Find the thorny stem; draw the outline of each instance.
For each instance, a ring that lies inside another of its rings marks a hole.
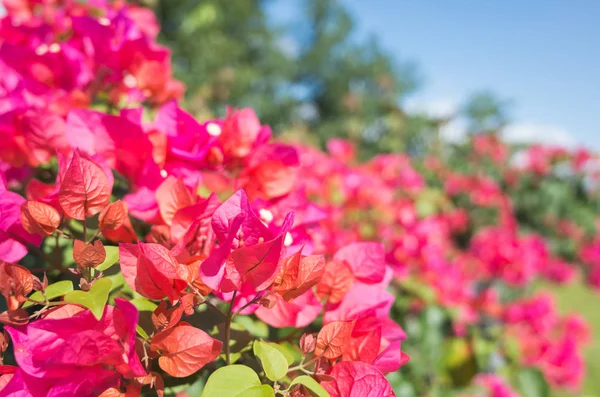
[[[95,232],[91,238],[88,242],[89,243],[90,243],[100,235],[101,230],[99,227]]]
[[[237,289],[233,294],[230,304],[229,308],[226,322],[225,327],[225,344],[226,364],[230,366],[230,350],[231,328],[231,324],[233,316],[233,308],[237,293]]]
[[[44,304],[44,307],[32,314],[29,318],[29,319],[33,319],[39,317],[44,311],[50,307],[54,306],[58,306],[66,304],[68,304],[68,302],[60,301],[56,301],[58,302],[46,302],[45,305],[42,301],[41,304]]]
[[[216,313],[223,317],[227,317],[227,315],[221,311],[218,307],[203,296],[197,288],[193,286],[191,282],[188,282],[188,286],[197,297],[198,297],[202,300],[200,304],[204,303],[205,304],[212,310]]]
[[[251,305],[257,303],[262,297],[259,292],[253,299],[249,301],[234,313],[233,312],[232,319],[236,317],[238,315],[245,309]]]
[[[299,365],[292,367],[289,368],[288,372],[294,371],[296,370],[300,370],[308,374],[312,375],[314,373],[312,372],[307,370],[305,367],[317,361],[320,357],[321,356],[317,356],[305,363],[301,362],[300,363]]]
[[[220,310],[217,306],[208,300],[205,300],[204,303],[211,309],[216,313],[222,316],[223,317],[227,317],[227,315]]]
[[[87,220],[88,219],[84,218],[83,223],[83,241],[86,242],[87,242]]]
[[[144,355],[142,359],[141,360],[144,364],[148,372],[150,368],[149,363],[149,361],[150,359],[147,353],[147,349],[146,347],[147,341],[144,339],[140,337],[138,337],[138,340],[141,342],[143,350]]]

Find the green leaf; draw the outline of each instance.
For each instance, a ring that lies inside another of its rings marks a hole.
[[[243,395],[245,397],[274,397],[275,394],[273,388],[269,385],[263,385],[259,386],[253,387],[245,391]]]
[[[280,351],[285,357],[287,361],[288,365],[292,365],[296,361],[300,361],[302,354],[297,347],[292,344],[288,342],[277,343],[269,342],[265,342]]]
[[[73,283],[68,280],[64,280],[48,285],[45,291],[46,297],[49,301],[50,300],[57,298],[66,294],[73,291]],[[43,295],[39,290],[29,297],[30,298],[37,301],[44,301]],[[26,308],[35,304],[35,303],[28,301],[24,303],[23,308]]]
[[[229,365],[218,369],[209,377],[201,397],[220,397],[224,396],[233,397],[270,397],[274,396],[274,391],[270,386],[261,384],[258,374],[248,367],[243,365]]]
[[[320,397],[329,397],[330,395],[320,384],[311,377],[306,375],[302,375],[294,379],[290,384],[290,388],[297,384],[303,385],[313,396]]]
[[[106,275],[102,277],[111,280],[113,284],[111,290],[112,291],[122,288],[123,291],[129,293],[133,293],[133,290],[127,285],[123,275],[122,274],[120,271],[115,274],[111,275]]]
[[[139,311],[148,311],[153,312],[157,307],[157,305],[153,302],[145,298],[135,298],[130,301],[130,303],[132,303],[138,310]]]
[[[269,334],[269,329],[266,323],[261,322],[253,320],[250,316],[235,316],[234,322],[238,323],[244,326],[245,329],[252,335],[258,338],[267,338]]]
[[[136,329],[137,333],[145,339],[149,339],[149,337],[148,335],[143,328],[139,325],[137,325]]]
[[[64,301],[76,304],[78,304],[87,308],[91,311],[98,320],[101,318],[105,307],[112,284],[112,281],[106,278],[101,278],[94,283],[89,292],[81,291],[72,291],[65,295]]]
[[[96,267],[96,270],[101,271],[105,271],[117,262],[118,262],[119,258],[119,248],[116,246],[105,246],[106,253],[106,257],[103,263],[102,263]]]
[[[182,32],[188,34],[192,34],[198,29],[202,27],[207,27],[214,23],[218,15],[218,11],[214,4],[204,3],[206,4],[201,4],[193,9],[184,20],[181,27]]]
[[[477,372],[477,364],[473,352],[472,345],[466,339],[460,338],[452,338],[446,341],[443,351],[442,364],[450,377],[454,386],[461,386],[463,387],[468,385]]]
[[[284,377],[288,371],[288,363],[286,358],[282,352],[270,344],[260,340],[254,342],[254,353],[259,359],[265,371],[266,377],[273,381],[276,381]]]
[[[525,368],[520,370],[517,377],[520,390],[524,396],[531,397],[550,397],[550,388],[544,377],[540,371],[532,368]]]

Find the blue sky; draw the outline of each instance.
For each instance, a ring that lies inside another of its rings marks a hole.
[[[600,147],[600,0],[341,0],[350,10],[357,22],[360,36],[377,35],[386,50],[401,61],[411,60],[416,62],[423,78],[423,84],[420,90],[409,98],[408,104],[411,108],[443,113],[455,107],[473,92],[487,88],[502,97],[514,100],[511,116],[515,124],[506,132],[510,138],[532,139]],[[280,0],[273,5],[271,14],[275,20],[282,21],[293,17],[300,0]]]

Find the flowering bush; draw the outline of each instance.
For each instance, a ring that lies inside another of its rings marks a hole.
[[[302,148],[301,184],[312,199],[329,213],[318,250],[340,247],[356,239],[384,241],[386,261],[394,273],[392,285],[397,298],[391,315],[406,329],[408,337],[403,346],[413,359],[390,379],[404,396],[444,393],[470,385],[485,395],[497,396],[516,395],[507,382],[511,382],[526,396],[548,395],[548,386],[573,391],[580,388],[585,372],[582,348],[589,339],[588,327],[579,314],[562,316],[556,311],[551,294],[534,290],[539,280],[561,284],[573,282],[581,272],[592,286],[597,286],[598,244],[594,226],[585,225],[595,218],[597,177],[593,171],[593,156],[588,152],[536,146],[523,151],[506,146],[496,135],[477,135],[464,145],[447,148],[450,152],[444,159],[429,157],[421,164],[401,155],[380,155],[365,163],[355,162],[353,144],[339,140],[330,142],[327,154],[308,148]],[[550,189],[569,189],[562,194],[573,195],[573,184],[578,185],[578,198],[540,202]],[[578,207],[587,217],[573,220],[556,216],[573,210],[568,206]],[[532,199],[538,208],[530,207]]]
[[[0,345],[6,363],[0,367],[0,396],[133,396],[159,394],[218,396],[370,396],[423,395],[455,389],[463,395],[516,396],[541,394],[546,386],[577,389],[585,372],[580,347],[588,337],[587,325],[578,315],[559,316],[549,295],[529,291],[537,278],[565,284],[576,276],[575,258],[585,264],[591,285],[600,286],[599,240],[569,219],[545,217],[556,235],[536,233],[537,218],[519,219],[527,204],[518,199],[526,183],[541,183],[566,162],[573,174],[584,176],[591,154],[535,146],[522,153],[526,161],[506,163],[511,150],[494,136],[476,136],[469,144],[468,170],[430,158],[418,165],[405,155],[380,155],[365,163],[356,162],[353,144],[334,138],[326,151],[279,142],[251,109],[227,109],[225,117],[200,122],[177,105],[184,87],[171,76],[169,51],[156,43],[157,23],[149,10],[119,2],[4,1],[8,12],[0,25],[0,216],[0,290],[7,304],[0,318],[4,328]],[[553,247],[553,240],[569,240],[571,251]]]

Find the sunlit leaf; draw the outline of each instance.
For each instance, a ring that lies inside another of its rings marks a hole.
[[[153,351],[161,351],[161,356],[158,362],[160,367],[171,376],[178,377],[186,377],[200,370],[203,366],[214,360],[219,356],[222,346],[221,342],[211,337],[203,331],[185,323],[181,323],[176,326],[165,330],[154,337],[152,341],[151,347]]]
[[[57,298],[66,294],[73,291],[73,285],[72,281],[64,280],[48,285],[45,291],[46,299],[51,300]],[[43,302],[44,298],[41,291],[37,291],[28,297],[33,300]],[[25,308],[34,305],[35,303],[28,301],[23,304],[23,308]]]
[[[266,375],[271,381],[276,381],[284,377],[288,371],[288,365],[286,357],[276,348],[273,345],[260,340],[254,342],[253,350],[255,355],[260,360]]]
[[[74,291],[67,293],[64,297],[64,301],[80,305],[89,309],[97,319],[101,319],[112,285],[112,281],[106,278],[101,278],[94,283],[89,291]]]
[[[232,397],[270,397],[274,396],[274,390],[268,385],[262,385],[258,376],[251,368],[243,365],[230,365],[218,369],[209,377],[201,397],[221,397],[225,396]]]
[[[108,269],[113,265],[118,262],[119,258],[119,248],[116,246],[104,246],[106,253],[106,258],[101,264],[96,267],[96,270],[100,271],[104,271]]]
[[[306,375],[301,375],[293,380],[290,385],[290,388],[298,384],[302,385],[312,394],[317,397],[329,397],[330,395],[318,382],[311,377]]]

